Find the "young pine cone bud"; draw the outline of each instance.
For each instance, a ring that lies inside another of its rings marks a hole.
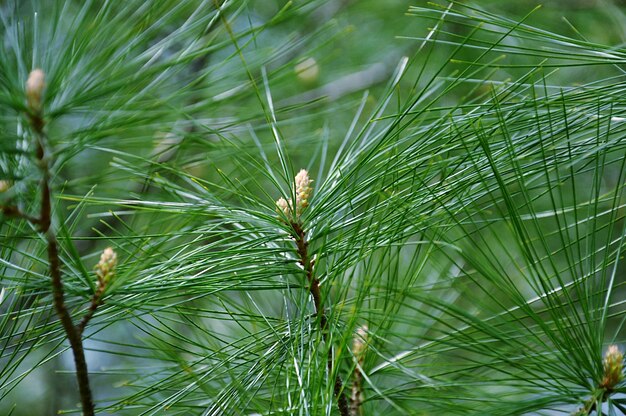
[[[313,181],[309,177],[308,173],[305,169],[301,169],[299,173],[295,176],[296,194],[296,212],[299,216],[305,208],[308,207],[308,200],[312,193],[312,187],[310,186]]]
[[[43,92],[45,88],[45,76],[44,72],[40,69],[35,69],[30,73],[26,83],[26,91],[27,105],[32,111],[37,113],[41,111],[42,101]]]
[[[600,387],[611,390],[624,378],[623,369],[624,355],[618,348],[616,345],[610,345],[606,353],[603,363],[604,371],[604,375],[600,385]]]
[[[296,199],[295,206],[296,214],[298,218],[309,204],[309,199],[312,193],[311,183],[313,182],[309,177],[308,172],[302,168],[295,178],[295,187]],[[278,212],[283,212],[286,216],[290,216],[292,212],[292,200],[290,199],[286,200],[281,197],[276,202]]]
[[[309,57],[301,61],[295,65],[294,70],[298,78],[302,83],[307,84],[313,84],[319,79],[320,68],[317,62],[314,58]]]
[[[107,285],[114,275],[117,262],[117,254],[111,247],[107,247],[101,254],[100,260],[96,266],[96,274],[98,277],[98,283],[100,287],[104,287]]]
[[[291,211],[290,206],[290,199],[288,203],[288,201],[281,197],[276,201],[277,209],[278,211],[283,213],[287,216],[289,216]]]

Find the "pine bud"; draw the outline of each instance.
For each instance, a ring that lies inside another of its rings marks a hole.
[[[312,187],[310,186],[313,181],[309,177],[308,173],[305,169],[301,169],[299,173],[295,176],[296,194],[296,212],[299,216],[307,206],[308,208],[308,200],[312,193]]]
[[[312,193],[311,183],[313,182],[309,177],[308,172],[302,168],[295,178],[295,185],[296,201],[295,206],[296,214],[298,218],[309,204],[309,199]],[[278,212],[283,212],[286,216],[290,216],[292,211],[292,200],[290,199],[286,200],[281,197],[276,202]]]
[[[294,70],[299,80],[306,84],[312,84],[316,82],[319,77],[320,69],[318,64],[314,58],[309,57],[301,61],[295,65]]]
[[[11,182],[7,180],[0,180],[0,193],[1,193],[5,192],[11,188]]]
[[[101,254],[100,260],[96,266],[96,274],[98,277],[98,283],[100,287],[105,287],[114,275],[117,262],[117,254],[111,247],[107,247]]]
[[[34,69],[29,75],[28,79],[26,83],[26,95],[28,107],[35,112],[39,112],[41,109],[43,91],[45,88],[45,76],[44,72],[40,69]]]
[[[604,375],[600,385],[602,388],[613,389],[623,378],[623,367],[624,355],[618,348],[616,345],[610,345],[606,353],[603,363],[604,371]]]
[[[290,214],[290,202],[281,197],[276,202],[277,207],[278,211],[283,213],[287,216],[291,215]]]

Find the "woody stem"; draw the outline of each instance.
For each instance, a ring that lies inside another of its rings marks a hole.
[[[323,305],[319,281],[315,275],[312,262],[308,252],[308,242],[306,236],[306,232],[299,222],[291,222],[293,228],[299,261],[304,269],[308,284],[310,293],[313,299],[314,306],[322,334],[323,339],[328,345],[329,341],[328,332],[328,322]],[[343,392],[343,383],[341,377],[337,374],[334,381],[334,394],[337,399],[339,412],[343,416],[349,416],[348,402]],[[333,348],[329,345],[327,363],[329,375],[332,375],[333,363]]]
[[[74,325],[65,303],[61,269],[61,261],[59,255],[59,246],[55,233],[51,227],[52,217],[50,181],[50,173],[48,163],[45,154],[44,142],[45,134],[43,130],[44,126],[44,120],[40,114],[31,115],[31,123],[34,129],[37,140],[36,147],[36,158],[42,172],[40,217],[35,219],[25,218],[39,226],[41,232],[46,234],[49,269],[51,279],[54,307],[68,339],[73,354],[80,397],[84,416],[94,416],[95,412],[91,389],[89,384],[88,371],[80,329]]]

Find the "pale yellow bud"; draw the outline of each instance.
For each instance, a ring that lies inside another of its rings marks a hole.
[[[11,182],[7,180],[0,180],[0,193],[1,193],[5,192],[11,188]]]
[[[296,190],[297,193],[310,193],[312,189],[310,185],[313,181],[309,177],[308,173],[305,169],[301,169],[295,178]]]
[[[299,217],[303,211],[309,204],[308,200],[312,193],[312,188],[310,185],[313,181],[309,178],[308,173],[305,169],[301,169],[295,178],[295,186],[296,200],[295,205],[296,215]],[[291,199],[286,200],[281,197],[276,201],[277,209],[278,211],[283,213],[287,216],[291,215],[293,203]]]
[[[34,69],[29,75],[28,79],[26,83],[26,95],[28,107],[35,112],[39,112],[41,109],[43,92],[46,86],[45,81],[45,76],[44,72],[40,69]]]
[[[618,348],[616,345],[610,345],[606,353],[603,363],[604,371],[604,375],[601,383],[601,387],[609,389],[613,389],[623,378],[623,369],[624,355]]]
[[[96,266],[96,272],[98,279],[100,285],[106,285],[110,281],[114,274],[117,263],[117,254],[111,247],[107,247],[101,254],[100,260]]]
[[[290,202],[281,197],[276,202],[277,207],[278,211],[283,213],[287,216],[291,215],[290,214]]]
[[[307,84],[311,84],[317,81],[320,71],[319,65],[314,58],[309,57],[301,61],[295,65],[294,70],[297,76],[303,83]]]
[[[299,216],[305,208],[309,205],[308,201],[312,193],[312,189],[311,184],[313,182],[310,178],[307,171],[305,169],[301,169],[295,178],[296,192],[296,211]]]

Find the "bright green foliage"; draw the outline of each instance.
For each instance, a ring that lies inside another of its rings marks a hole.
[[[331,380],[339,374],[348,397],[356,368],[362,376],[364,414],[439,415],[606,414],[626,414],[622,363],[604,356],[610,344],[626,349],[623,256],[626,232],[626,146],[625,49],[589,41],[582,30],[569,37],[530,25],[539,10],[514,19],[467,4],[443,2],[410,8],[393,46],[378,66],[332,70],[333,45],[346,41],[346,17],[382,2],[365,2],[361,9],[338,1],[251,2],[242,0],[148,0],[110,1],[7,1],[0,10],[0,205],[15,204],[24,212],[37,214],[40,173],[36,164],[25,89],[29,72],[40,67],[47,76],[42,108],[50,144],[55,227],[60,245],[66,302],[76,320],[85,312],[98,281],[93,270],[105,246],[114,248],[117,262],[102,303],[84,334],[97,413],[121,415],[339,414]],[[76,409],[76,395],[70,357],[64,333],[53,310],[44,238],[25,220],[0,215],[0,412],[21,415]],[[299,201],[294,180],[303,167],[314,181],[296,215],[305,230],[328,321],[328,341],[324,341],[287,219],[290,209],[277,212],[276,200]],[[308,56],[317,56],[320,72],[300,79],[293,67]],[[367,325],[367,347],[354,353],[355,332]],[[35,378],[52,392],[32,404]],[[332,375],[326,359],[332,348]]]

